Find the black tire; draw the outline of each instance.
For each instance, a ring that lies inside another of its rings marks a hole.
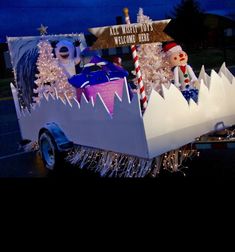
[[[63,159],[59,151],[56,143],[53,137],[50,133],[51,132],[44,130],[39,136],[39,146],[40,154],[44,164],[47,169],[52,170],[58,169],[59,165],[61,165],[61,162]]]

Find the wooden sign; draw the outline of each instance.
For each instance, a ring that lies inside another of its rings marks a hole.
[[[174,40],[170,36],[165,33],[164,30],[170,21],[170,19],[166,20],[154,21],[146,23],[139,23],[127,24],[111,26],[92,28],[88,30],[99,39],[93,44],[92,49],[97,49],[112,48],[132,45],[135,44],[142,44],[158,42],[169,41]]]

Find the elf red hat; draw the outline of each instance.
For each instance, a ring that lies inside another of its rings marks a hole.
[[[116,63],[117,65],[121,65],[122,61],[122,59],[120,57],[116,56],[115,55],[112,59],[113,63]]]
[[[169,55],[173,53],[182,51],[181,45],[180,47],[177,43],[173,42],[170,42],[166,44],[163,46],[163,51],[168,54],[169,54]]]

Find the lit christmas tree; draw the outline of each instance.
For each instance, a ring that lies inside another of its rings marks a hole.
[[[58,59],[54,57],[52,50],[53,49],[49,41],[43,39],[39,42],[38,46],[39,50],[39,56],[37,60],[37,68],[39,73],[35,75],[37,79],[36,79],[35,83],[37,86],[37,88],[33,90],[36,95],[37,93],[37,97],[34,97],[34,101],[39,102],[44,93],[46,95],[50,94],[58,97],[64,100],[67,98],[71,99],[71,98],[75,97],[75,91],[73,87],[69,84],[66,76],[61,67],[59,66]]]
[[[165,85],[168,88],[173,77],[172,71],[168,61],[165,57],[165,55],[162,49],[162,43],[152,43],[148,44],[143,44],[138,47],[138,52],[139,60],[141,68],[141,72],[143,79],[145,91],[148,98],[153,88],[157,92],[161,93],[162,90],[161,85]],[[137,17],[137,23],[147,23],[153,21],[149,17],[143,14],[143,10],[144,9],[140,8]]]

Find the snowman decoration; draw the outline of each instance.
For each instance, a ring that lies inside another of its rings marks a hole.
[[[76,73],[76,67],[80,62],[81,61],[80,56],[81,51],[80,47],[80,43],[82,42],[78,41],[78,40],[73,43],[67,40],[62,40],[57,43],[56,41],[54,44],[51,44],[55,51],[55,55],[59,62],[60,67],[61,67],[68,78],[69,78],[75,75]]]
[[[191,97],[194,101],[197,101],[198,91],[198,80],[191,66],[187,64],[188,60],[188,56],[186,52],[183,51],[180,45],[178,45],[174,42],[169,42],[163,46],[163,51],[165,52],[170,64],[171,65],[174,76],[174,85],[179,88],[186,99],[188,101],[189,101]]]

